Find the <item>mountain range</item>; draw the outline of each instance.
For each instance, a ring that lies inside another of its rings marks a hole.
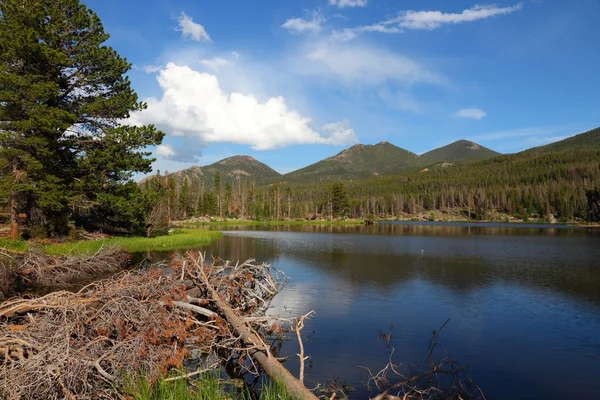
[[[267,165],[249,156],[237,156],[229,157],[207,166],[196,166],[170,174],[180,184],[186,176],[193,186],[205,185],[212,188],[216,171],[220,172],[223,181],[240,178],[255,182],[256,186],[264,186],[276,182],[299,184],[342,180],[347,181],[385,175],[400,175],[463,164],[496,158],[502,154],[467,140],[460,140],[419,155],[384,141],[374,145],[357,144],[335,155],[295,171],[284,174],[279,173]],[[584,148],[600,145],[600,127],[591,131],[571,137],[561,141],[523,151],[514,155],[536,152],[558,152],[565,149]]]

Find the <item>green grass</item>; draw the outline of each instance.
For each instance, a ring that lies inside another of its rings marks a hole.
[[[102,248],[108,246],[119,246],[133,252],[138,252],[150,250],[162,250],[166,251],[191,247],[209,244],[214,240],[222,237],[222,232],[197,229],[178,229],[168,235],[150,238],[140,237],[117,237],[106,239],[73,242],[69,242],[58,244],[50,244],[42,245],[43,250],[48,254],[52,255],[75,254],[90,254],[96,252]],[[30,248],[30,244],[26,241],[0,240],[0,246],[13,251],[26,251]]]
[[[142,374],[134,379],[127,378],[123,390],[124,394],[131,396],[135,400],[227,400],[231,399],[240,400],[250,400],[254,397],[245,389],[241,391],[231,388],[235,386],[220,379],[214,373],[207,373],[198,379],[188,379],[184,378],[171,381],[161,380],[153,386],[149,382],[146,376]],[[286,392],[283,384],[279,382],[269,380],[261,387],[259,400],[293,400],[292,396]],[[228,386],[232,390],[227,390]]]
[[[12,251],[24,252],[28,250],[30,245],[26,242],[28,241],[20,240],[0,239],[0,248],[3,248],[7,250]]]

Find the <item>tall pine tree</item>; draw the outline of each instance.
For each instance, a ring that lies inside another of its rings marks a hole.
[[[122,125],[132,111],[144,110],[145,104],[139,101],[126,75],[132,65],[103,43],[109,38],[96,14],[77,0],[1,0],[0,5],[0,191],[8,198],[11,217],[11,237],[18,237],[17,214],[26,213],[29,226],[43,234],[64,233],[70,220],[88,221],[97,226],[119,226],[131,230],[139,227],[139,222],[131,221],[143,214],[143,210],[131,208],[139,205],[139,190],[130,179],[133,172],[150,172],[151,166],[150,153],[142,151],[146,146],[159,144],[164,134],[151,126],[139,127]]]

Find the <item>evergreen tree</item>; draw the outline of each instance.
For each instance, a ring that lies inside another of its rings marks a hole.
[[[0,191],[9,198],[13,238],[19,234],[16,225],[18,212],[26,212],[29,226],[43,233],[63,233],[68,227],[69,218],[93,221],[100,225],[126,222],[125,229],[134,229],[140,222],[128,220],[140,216],[140,191],[130,180],[133,172],[151,172],[150,153],[142,151],[146,146],[159,144],[164,134],[151,126],[139,127],[122,125],[122,121],[130,116],[130,112],[145,109],[145,104],[140,102],[125,75],[132,65],[103,43],[109,38],[96,14],[77,0],[1,0],[0,5]]]
[[[331,198],[332,206],[331,204],[332,213],[334,217],[344,217],[348,214],[349,206],[349,201],[345,185],[341,182],[337,182],[333,184],[331,191]]]
[[[217,215],[218,211],[218,205],[217,196],[214,192],[210,191],[206,191],[205,193],[204,191],[203,202],[203,208],[206,215],[212,216]]]
[[[189,180],[186,176],[181,187],[179,195],[179,206],[180,214],[179,214],[181,218],[186,219],[188,215],[188,211],[189,211],[191,207],[190,202],[190,197]]]
[[[593,222],[600,222],[600,189],[590,190],[586,191],[587,202],[588,206],[588,221]]]
[[[227,212],[227,214],[230,214],[232,210],[232,206],[233,196],[231,183],[227,182],[225,188],[225,205]]]
[[[217,171],[215,175],[214,182],[213,191],[216,197],[218,214],[221,218],[222,214],[221,203],[221,176],[219,171]],[[211,214],[215,216],[216,212]]]

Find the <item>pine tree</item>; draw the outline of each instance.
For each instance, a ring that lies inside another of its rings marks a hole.
[[[132,65],[103,43],[109,38],[96,14],[77,0],[1,0],[0,5],[0,191],[10,199],[13,238],[18,235],[16,214],[26,212],[29,226],[44,233],[62,233],[67,229],[69,218],[78,216],[102,224],[126,224],[132,229],[137,222],[127,221],[139,212],[139,190],[130,180],[133,172],[151,172],[149,153],[142,151],[146,146],[160,144],[163,134],[152,126],[140,127],[122,125],[122,121],[130,116],[130,112],[145,109],[145,104],[140,102],[125,75]]]
[[[181,187],[179,195],[179,204],[180,216],[182,219],[186,219],[188,215],[188,211],[190,210],[190,198],[189,180],[186,176]]]
[[[217,171],[215,175],[214,182],[213,191],[216,197],[218,214],[220,218],[222,216],[221,199],[221,176],[219,171]],[[210,214],[213,215],[217,213],[215,213]]]
[[[345,185],[339,182],[333,184],[331,191],[331,209],[333,217],[344,217],[348,214],[349,208],[349,201]]]
[[[225,188],[225,208],[228,214],[232,213],[231,212],[233,197],[232,187],[230,183],[228,182],[227,181]]]

